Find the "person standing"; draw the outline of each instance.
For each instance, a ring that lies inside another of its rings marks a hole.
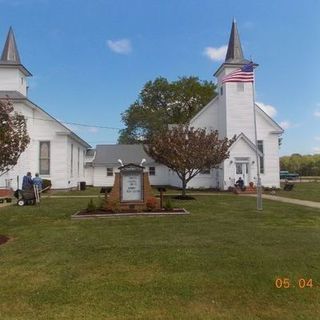
[[[43,185],[43,181],[41,177],[39,177],[39,173],[36,173],[35,176],[35,178],[33,178],[33,185],[37,187],[39,194],[41,193]]]
[[[23,191],[30,190],[32,188],[33,184],[32,175],[31,177],[31,172],[27,172],[26,176],[23,177],[22,188]]]

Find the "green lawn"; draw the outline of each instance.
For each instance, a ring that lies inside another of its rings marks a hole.
[[[91,195],[96,196],[100,195],[100,193],[101,187],[92,187],[88,186],[84,191],[76,190],[67,190],[63,191],[51,190],[43,195],[45,195],[45,196],[49,195],[60,196],[84,196]]]
[[[261,214],[255,211],[255,198],[223,196],[198,196],[196,201],[178,202],[193,213],[189,216],[117,218],[81,221],[70,221],[70,215],[87,204],[88,199],[44,199],[39,207],[12,207],[0,209],[0,233],[13,237],[12,241],[0,247],[0,320],[75,319],[95,320],[142,319],[193,319],[244,319],[318,319],[320,312],[320,210],[269,201],[264,201],[264,210]],[[296,286],[299,278],[311,278],[317,287],[300,289]],[[277,277],[290,279],[291,287],[287,289],[277,289],[274,284]]]
[[[304,200],[315,201],[320,202],[320,182],[298,182],[296,183],[292,182],[294,183],[294,187],[292,191],[283,191],[283,184],[281,185],[282,189],[281,191],[277,191],[276,194],[279,196]]]

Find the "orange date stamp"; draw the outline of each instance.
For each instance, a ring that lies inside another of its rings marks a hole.
[[[320,288],[320,285],[315,283],[312,278],[301,278],[294,280],[293,280],[289,278],[279,277],[275,279],[274,284],[277,289],[299,288],[301,289],[310,288]]]

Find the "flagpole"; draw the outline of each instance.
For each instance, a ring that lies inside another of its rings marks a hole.
[[[253,105],[254,125],[255,142],[256,150],[256,156],[257,176],[257,189],[256,187],[257,193],[257,209],[258,211],[262,211],[263,210],[262,201],[262,190],[260,172],[260,159],[258,153],[258,148],[257,129],[256,116],[255,97],[255,77],[254,77],[252,82],[253,98]],[[253,71],[254,73],[254,68]]]

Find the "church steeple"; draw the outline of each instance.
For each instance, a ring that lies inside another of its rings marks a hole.
[[[245,61],[242,49],[239,35],[235,19],[234,19],[232,23],[231,33],[229,39],[228,48],[225,60],[226,63],[244,63]]]
[[[245,59],[243,53],[239,35],[236,22],[234,18],[232,24],[231,31],[229,39],[228,47],[226,55],[225,60],[214,74],[214,76],[218,77],[222,75],[223,73],[226,74],[226,69],[229,68],[238,68],[243,66],[251,62],[251,61]],[[255,62],[254,67],[258,66]],[[231,71],[233,70],[228,70]]]
[[[24,66],[21,62],[20,57],[14,35],[12,27],[10,27],[2,53],[0,60],[0,91],[16,91],[21,93],[22,95],[27,96],[27,90],[28,86],[27,81],[27,77],[31,76],[31,74]]]
[[[16,43],[15,38],[12,27],[10,27],[5,44],[1,57],[1,61],[0,63],[17,64],[21,64],[20,58]]]
[[[2,53],[0,61],[0,68],[7,67],[16,68],[20,70],[24,75],[25,76],[31,76],[31,73],[23,66],[21,62],[20,57],[15,39],[14,33],[12,27],[10,27],[8,33],[4,47]]]

